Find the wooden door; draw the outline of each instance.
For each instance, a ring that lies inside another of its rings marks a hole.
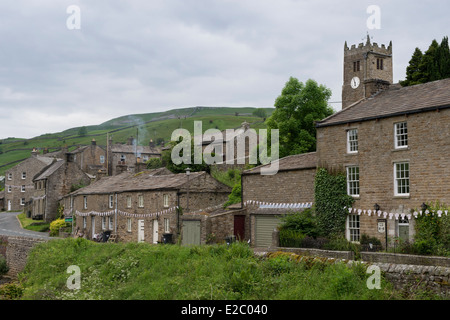
[[[235,215],[234,218],[234,234],[237,240],[240,241],[244,240],[245,238],[245,215]]]
[[[153,220],[153,243],[156,244],[158,243],[159,239],[158,234],[158,230],[159,224],[157,219]]]
[[[144,242],[145,238],[144,225],[144,220],[138,220],[138,242]]]

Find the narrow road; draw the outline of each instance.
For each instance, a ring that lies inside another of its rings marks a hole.
[[[0,212],[0,235],[13,236],[21,236],[34,238],[47,239],[53,239],[46,233],[22,229],[18,220],[17,215],[22,212]]]

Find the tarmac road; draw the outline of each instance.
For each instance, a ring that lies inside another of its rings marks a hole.
[[[22,228],[17,217],[21,212],[0,212],[0,235],[13,236],[19,236],[35,238],[46,239],[54,239],[54,237],[50,237],[47,233],[28,230]]]

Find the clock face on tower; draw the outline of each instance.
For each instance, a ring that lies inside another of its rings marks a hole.
[[[358,87],[360,83],[360,79],[357,77],[353,77],[351,80],[351,87],[354,89],[358,88]]]

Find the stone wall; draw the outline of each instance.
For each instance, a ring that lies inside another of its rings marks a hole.
[[[46,240],[30,238],[22,237],[8,237],[7,241],[6,254],[6,259],[9,270],[6,276],[12,277],[16,277],[24,268],[26,264],[29,252],[36,244],[41,243],[46,241]]]
[[[274,175],[247,174],[242,176],[242,199],[244,203],[248,200],[279,203],[295,203],[314,202],[314,181],[316,170],[314,169],[298,169],[300,170],[280,171]]]

